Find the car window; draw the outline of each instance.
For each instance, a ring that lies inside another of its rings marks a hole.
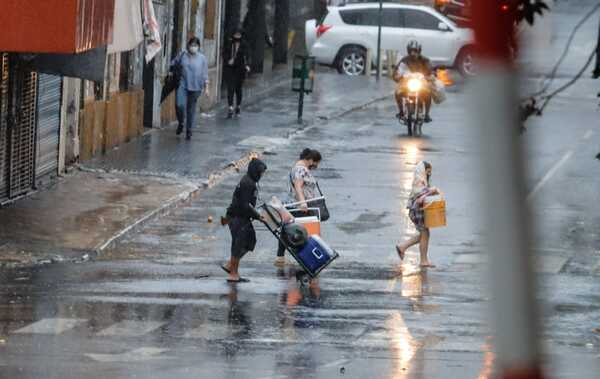
[[[325,20],[329,14],[329,10],[327,10],[321,17],[321,18],[317,20],[317,26],[318,26],[322,25],[325,21]]]
[[[340,11],[340,15],[344,23],[352,25],[371,26],[377,26],[379,18],[378,9],[354,9],[350,10],[344,10]]]
[[[440,20],[434,16],[428,13],[419,10],[413,9],[403,9],[404,17],[404,27],[409,28],[417,29],[434,30],[439,30],[438,26],[440,22]]]
[[[404,27],[404,15],[401,9],[384,9],[383,20],[382,25],[388,27]]]

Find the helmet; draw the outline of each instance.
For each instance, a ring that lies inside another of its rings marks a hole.
[[[302,225],[293,223],[285,225],[283,229],[283,239],[286,244],[292,248],[299,249],[303,247],[306,243],[308,239],[308,234],[306,228]]]
[[[422,47],[420,43],[416,40],[411,40],[407,45],[407,53],[410,54],[413,50],[418,52],[420,55],[422,48]]]

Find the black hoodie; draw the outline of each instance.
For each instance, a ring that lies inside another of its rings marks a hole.
[[[234,192],[231,204],[228,208],[227,213],[228,217],[238,217],[250,220],[254,218],[256,214],[254,208],[256,205],[258,193],[258,189],[257,185],[267,168],[266,164],[260,160],[256,159],[253,159],[248,166],[247,174],[242,178]]]

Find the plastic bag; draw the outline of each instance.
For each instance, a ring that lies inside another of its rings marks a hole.
[[[435,103],[436,104],[440,104],[446,100],[445,86],[441,80],[437,79],[435,79],[433,84],[432,87],[432,99]]]

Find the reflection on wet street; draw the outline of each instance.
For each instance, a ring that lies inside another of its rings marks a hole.
[[[490,330],[486,290],[485,249],[479,241],[483,231],[476,217],[478,206],[474,188],[465,184],[476,182],[475,141],[462,122],[462,94],[451,97],[419,140],[405,137],[393,117],[395,104],[389,99],[295,135],[294,144],[282,145],[263,157],[270,168],[260,186],[263,197],[286,194],[289,165],[297,159],[300,146],[314,146],[324,152],[324,161],[317,172],[333,218],[322,225],[323,238],[340,253],[340,258],[306,286],[297,281],[297,267],[290,256],[284,269],[273,266],[277,242],[266,230],[259,228],[257,250],[243,258],[241,273],[250,283],[228,284],[220,265],[229,256],[229,232],[215,222],[227,206],[240,176],[225,177],[219,185],[205,190],[181,207],[134,230],[93,262],[60,264],[25,269],[0,270],[0,377],[24,379],[185,378],[428,378],[489,379],[495,375],[494,331]],[[545,228],[558,231],[535,239],[545,328],[540,340],[547,357],[546,369],[559,377],[594,378],[599,371],[597,321],[600,315],[593,240],[585,230],[600,211],[597,201],[584,210],[577,199],[549,186],[546,200],[553,204],[570,203],[570,211],[558,206],[537,210]],[[429,254],[436,268],[420,268],[418,248],[411,248],[401,263],[393,246],[417,233],[406,212],[416,163],[426,158],[435,168],[432,181],[444,189],[448,204],[448,227],[433,230]],[[597,178],[583,186],[591,192],[597,188]],[[578,176],[585,167],[573,167],[569,175]],[[567,231],[561,221],[566,218],[574,222]]]

